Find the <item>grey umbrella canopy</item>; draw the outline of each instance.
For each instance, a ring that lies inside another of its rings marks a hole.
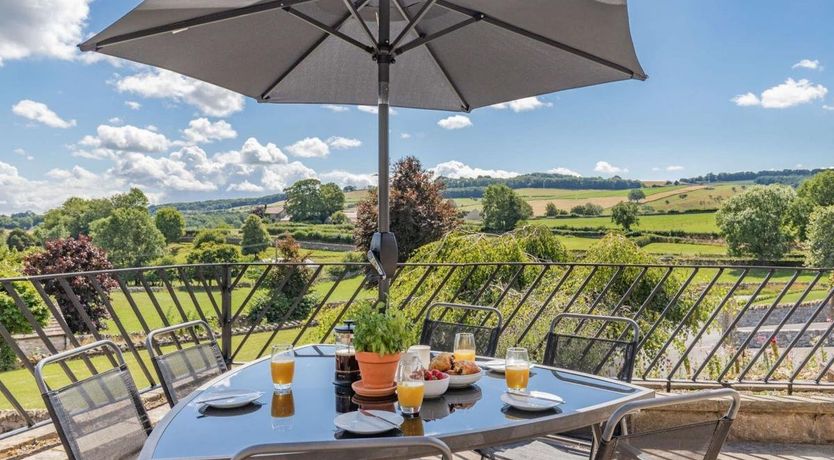
[[[396,262],[396,243],[388,228],[388,124],[389,106],[458,111],[466,111],[502,102],[568,89],[627,79],[646,79],[632,45],[625,0],[156,0],[145,0],[138,7],[80,46],[81,50],[98,52],[164,68],[238,92],[263,102],[379,105],[379,232],[374,238],[374,256],[383,274],[392,275]],[[382,277],[380,292],[385,294],[388,282]]]

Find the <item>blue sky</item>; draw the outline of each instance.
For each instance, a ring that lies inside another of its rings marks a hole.
[[[834,3],[827,0],[735,2],[713,1],[631,1],[630,10],[632,33],[640,60],[649,77],[646,82],[628,81],[564,92],[520,102],[504,109],[484,108],[442,124],[459,129],[444,129],[438,122],[456,114],[398,109],[392,119],[392,159],[411,154],[445,174],[464,175],[483,173],[513,174],[562,168],[587,176],[622,176],[643,179],[672,179],[717,171],[834,166],[834,83],[834,34],[830,26]],[[114,21],[138,2],[106,0],[54,0],[48,9],[39,10],[34,2],[0,2],[0,213],[48,209],[72,195],[100,196],[138,185],[160,202],[273,193],[303,176],[359,185],[375,180],[376,117],[356,108],[260,104],[182,78],[150,69],[80,55],[72,45]]]

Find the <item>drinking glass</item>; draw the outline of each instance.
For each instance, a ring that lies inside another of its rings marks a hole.
[[[454,357],[455,361],[475,361],[476,353],[476,348],[474,335],[471,333],[458,333],[455,335],[454,352]]]
[[[396,377],[397,381],[397,393],[398,401],[401,411],[405,415],[412,416],[418,414],[422,405],[424,394],[424,380],[423,369],[419,357],[415,354],[409,353],[402,359],[398,365]]]
[[[507,349],[506,358],[506,364],[505,375],[507,387],[511,390],[526,391],[529,381],[529,367],[530,367],[527,348],[519,347],[512,347]]]
[[[279,344],[272,347],[271,364],[271,371],[272,379],[275,391],[283,392],[290,391],[294,373],[294,351],[291,344]]]

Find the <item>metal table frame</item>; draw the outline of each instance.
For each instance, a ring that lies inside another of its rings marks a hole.
[[[488,430],[455,432],[434,436],[447,444],[453,452],[466,451],[504,445],[554,433],[562,433],[590,426],[595,426],[594,433],[599,434],[598,426],[604,422],[622,405],[629,402],[654,398],[654,390],[614,380],[546,366],[535,365],[539,368],[559,371],[562,378],[567,379],[572,375],[598,380],[602,384],[611,384],[620,387],[632,388],[634,392],[607,403],[588,407],[580,412],[565,414],[555,414],[551,416],[522,421]],[[248,363],[219,376],[208,382],[180,401],[164,416],[154,428],[140,453],[139,460],[158,460],[153,454],[168,425],[179,413],[186,406],[206,389],[218,382],[253,365],[269,358],[268,356]],[[297,347],[296,351],[321,346],[331,347],[331,344],[311,344]],[[218,456],[216,457],[198,457],[202,459],[226,459],[230,457]],[[433,454],[427,450],[426,455]]]

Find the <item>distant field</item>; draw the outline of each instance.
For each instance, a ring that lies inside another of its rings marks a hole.
[[[701,233],[718,232],[713,213],[695,213],[691,214],[649,215],[639,217],[639,225],[634,229],[646,231],[665,231],[676,230],[695,233]],[[574,228],[592,227],[597,228],[618,228],[607,215],[599,217],[561,218],[550,218],[532,219],[531,223],[546,225],[552,227],[559,227],[564,226]]]
[[[725,246],[701,244],[675,243],[652,243],[641,248],[645,251],[653,254],[672,255],[726,255],[727,249]]]
[[[732,196],[743,191],[744,184],[721,184],[688,191],[678,191],[668,195],[647,197],[646,204],[659,211],[678,210],[678,211],[700,209],[718,209],[723,201]]]

